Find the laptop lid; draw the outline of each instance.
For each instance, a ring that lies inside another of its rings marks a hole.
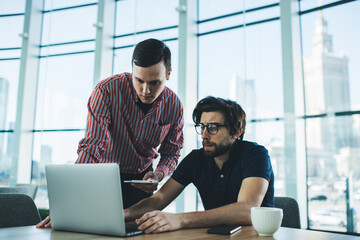
[[[125,225],[122,197],[119,166],[113,163],[111,164],[82,164],[60,165],[46,165],[46,174],[50,211],[51,222],[53,229],[109,235],[120,236],[128,236],[142,232],[138,230],[131,233],[127,233]]]

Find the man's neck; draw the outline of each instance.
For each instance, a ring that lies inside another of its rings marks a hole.
[[[228,159],[229,158],[230,150],[225,153],[219,156],[215,157],[214,158],[216,164],[219,168],[221,170],[223,165]]]

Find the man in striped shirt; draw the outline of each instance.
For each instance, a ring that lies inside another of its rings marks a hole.
[[[144,179],[160,181],[175,170],[183,143],[183,108],[180,100],[173,91],[165,86],[166,81],[170,79],[171,69],[171,53],[168,47],[161,41],[154,39],[147,39],[137,44],[133,53],[132,62],[133,72],[114,75],[98,83],[90,97],[88,104],[88,113],[85,137],[79,142],[77,163],[118,163],[120,167],[124,207],[126,208],[147,197],[151,196],[153,191],[157,189],[157,184],[134,184],[124,183],[123,180]],[[153,172],[152,163],[161,154],[161,159]]]

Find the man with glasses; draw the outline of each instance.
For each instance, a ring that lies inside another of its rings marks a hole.
[[[198,150],[194,150],[183,159],[171,177],[155,195],[145,199],[125,210],[125,219],[130,220],[136,219],[139,229],[149,233],[155,233],[185,228],[208,227],[216,225],[247,225],[251,224],[250,207],[261,206],[274,207],[274,176],[268,152],[264,147],[252,142],[243,140],[246,125],[245,112],[236,102],[208,96],[200,101],[193,112],[193,118],[197,133],[201,135],[203,148]],[[159,211],[163,209],[175,199],[190,182],[196,186],[200,194],[205,211],[172,214]]]

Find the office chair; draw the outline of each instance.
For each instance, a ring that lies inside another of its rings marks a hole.
[[[27,187],[23,186],[21,186],[16,187],[0,187],[0,194],[27,194],[29,193],[29,189]]]
[[[0,194],[0,228],[9,227],[24,226],[28,226],[37,224],[40,220],[39,214],[36,206],[31,197],[27,195],[23,194]]]
[[[38,185],[34,184],[16,184],[16,187],[26,187],[28,190],[28,194],[26,195],[28,195],[33,199],[35,199],[36,194],[38,189]]]
[[[283,209],[283,220],[281,226],[283,227],[296,228],[300,229],[301,225],[300,222],[300,218],[299,207],[297,202],[295,199],[288,197],[275,197],[275,207]]]

